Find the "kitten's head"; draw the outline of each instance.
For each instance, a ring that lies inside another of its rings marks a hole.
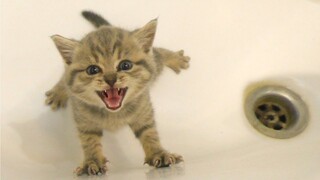
[[[58,35],[51,36],[60,53],[65,61],[66,65],[65,80],[71,95],[89,104],[100,107],[104,107],[111,111],[116,111],[120,109],[127,103],[142,95],[142,93],[146,93],[146,89],[153,79],[153,73],[156,67],[151,54],[152,45],[156,30],[157,21],[153,20],[141,28],[131,32],[111,26],[104,26],[89,34],[80,41],[65,38]]]

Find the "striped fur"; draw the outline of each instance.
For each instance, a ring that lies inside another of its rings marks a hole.
[[[64,60],[66,65],[65,72],[62,78],[51,90],[46,93],[47,97],[46,102],[53,109],[57,109],[64,106],[69,98],[71,101],[75,121],[84,153],[84,163],[75,171],[79,175],[85,174],[94,175],[107,172],[105,164],[107,161],[102,152],[101,138],[104,130],[114,131],[124,126],[129,125],[136,137],[140,140],[146,155],[145,162],[151,166],[160,167],[167,166],[182,161],[182,157],[178,155],[170,153],[161,146],[156,128],[153,109],[150,101],[149,90],[150,86],[160,74],[164,66],[166,66],[179,73],[181,69],[186,69],[189,65],[189,57],[183,55],[183,51],[175,52],[161,48],[152,48],[153,41],[156,29],[157,21],[153,20],[138,30],[130,31],[112,26],[100,16],[91,12],[82,14],[97,27],[99,28],[85,36],[82,40],[78,41],[68,39],[58,35],[52,36],[52,38]],[[122,102],[122,106],[116,110],[109,109],[102,101],[97,92],[111,88],[109,84],[114,84],[114,88],[119,88],[128,87],[127,92]],[[125,71],[120,71],[118,65],[123,60],[128,60],[133,63],[132,69]],[[87,68],[92,65],[97,65],[101,71],[93,75],[88,75]]]

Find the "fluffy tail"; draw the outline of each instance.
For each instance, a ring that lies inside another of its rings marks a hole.
[[[112,25],[109,22],[99,15],[91,11],[83,11],[82,14],[83,17],[90,22],[97,28],[103,25]]]

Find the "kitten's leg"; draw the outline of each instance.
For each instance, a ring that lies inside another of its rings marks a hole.
[[[175,52],[166,49],[160,48],[154,48],[153,50],[155,59],[161,62],[166,66],[170,68],[177,73],[178,73],[182,70],[180,69],[187,69],[189,66],[190,57],[186,56],[184,56],[184,51],[182,50]]]
[[[61,108],[65,107],[68,99],[68,96],[66,88],[62,77],[59,82],[50,90],[45,93],[45,94],[47,97],[45,101],[46,104],[50,106],[52,110],[56,110],[60,108],[61,106]]]
[[[167,151],[161,146],[159,138],[158,133],[155,126],[155,122],[153,118],[153,115],[150,115],[152,113],[147,113],[145,114],[150,114],[148,115],[143,117],[138,121],[134,123],[130,124],[130,126],[133,131],[135,135],[140,141],[143,147],[145,154],[145,163],[158,168],[161,167],[167,167],[173,164],[179,163],[179,162],[183,161],[183,157],[177,154],[170,153]]]
[[[102,151],[101,138],[103,134],[102,130],[87,131],[79,130],[79,135],[84,153],[84,161],[82,165],[75,170],[75,174],[79,176],[84,174],[93,175],[99,175],[104,174],[107,170],[107,165],[106,167],[107,160],[104,156]]]

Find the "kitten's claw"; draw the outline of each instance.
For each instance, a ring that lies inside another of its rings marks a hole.
[[[161,163],[161,159],[160,158],[156,158],[154,161],[154,166],[156,167],[160,167]]]
[[[167,167],[171,165],[179,163],[183,161],[183,159],[181,155],[173,154],[169,153],[165,151],[160,153],[159,153],[152,156],[153,157],[146,158],[145,164],[150,164],[148,165],[153,166],[157,168],[163,167]]]
[[[181,60],[184,62],[181,63],[181,67],[182,69],[186,69],[189,68],[189,64],[190,58],[189,56],[183,56],[185,57]]]
[[[75,175],[80,176],[86,174],[90,176],[98,175],[99,176],[105,174],[107,171],[108,170],[106,165],[104,163],[103,165],[99,165],[99,164],[95,162],[91,162],[87,164],[84,164],[84,166],[78,167],[74,170],[74,174],[77,174]]]
[[[185,51],[181,50],[176,53],[179,56],[175,57],[177,58],[176,61],[175,65],[172,69],[177,73],[180,73],[181,69],[187,69],[189,68],[189,64],[190,58],[189,56],[184,56],[184,52]]]
[[[45,94],[47,97],[45,101],[45,104],[51,107],[52,110],[56,110],[60,108],[64,108],[65,107],[67,103],[68,97],[67,93],[64,87],[59,86],[55,86],[55,87],[45,93]]]
[[[185,55],[184,54],[184,50],[180,50],[179,52],[178,50],[178,54],[181,56]]]
[[[174,53],[169,57],[168,58],[165,62],[166,65],[178,74],[179,72],[180,74],[181,69],[187,69],[189,68],[189,64],[190,58],[189,56],[184,56],[184,50],[181,50]]]

